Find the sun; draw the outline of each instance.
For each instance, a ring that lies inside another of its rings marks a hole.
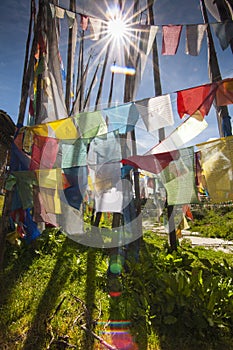
[[[124,37],[127,33],[127,27],[125,22],[123,18],[119,16],[109,20],[108,25],[108,32],[110,36],[114,39],[119,40],[124,38]]]

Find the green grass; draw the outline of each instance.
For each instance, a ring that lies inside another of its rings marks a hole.
[[[233,216],[232,205],[228,206],[219,206],[215,206],[207,207],[200,206],[196,206],[193,212],[194,217],[194,221],[190,223],[191,231],[197,231],[202,235],[206,237],[216,237],[225,239],[229,240],[233,240]]]
[[[98,335],[102,336],[103,322],[109,320],[129,320],[131,325],[129,330],[140,350],[190,350],[195,349],[216,350],[222,348],[232,350],[233,337],[232,271],[233,261],[232,255],[201,248],[192,249],[184,243],[177,252],[169,253],[166,237],[159,237],[154,233],[147,231],[141,244],[139,262],[130,255],[127,260],[127,271],[117,278],[108,278],[108,251],[84,247],[68,239],[56,230],[46,230],[33,246],[22,245],[18,247],[7,245],[7,249],[4,270],[1,274],[0,315],[0,349],[68,349],[68,343],[81,350],[102,349],[99,342],[83,330],[82,326],[86,324]],[[111,283],[121,288],[123,294],[117,298],[109,298],[108,291]],[[85,306],[90,314],[88,319]],[[92,324],[90,320],[97,321]],[[105,338],[110,342],[111,338]]]

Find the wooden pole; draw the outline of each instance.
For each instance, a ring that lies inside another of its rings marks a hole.
[[[72,61],[73,63],[73,59],[74,41],[73,43],[74,30],[73,25],[70,29],[69,27],[68,39],[68,43],[67,62],[67,67],[66,86],[66,91],[65,102],[68,114],[69,116],[70,109],[71,89],[72,80],[73,74],[73,66]],[[70,0],[70,5],[69,7],[70,11],[75,11],[75,0]]]
[[[110,88],[108,102],[108,107],[111,107],[112,101],[113,90],[114,80],[115,73],[113,72],[112,71],[111,78]],[[116,63],[116,61],[114,61],[113,65],[117,64]]]
[[[94,73],[90,86],[88,90],[87,95],[84,102],[83,109],[84,111],[87,105],[88,105],[91,93],[91,91],[96,79],[98,70],[100,65],[100,64],[99,62]]]
[[[200,0],[201,9],[204,23],[207,24],[207,36],[208,56],[209,76],[211,83],[216,82],[222,80],[221,74],[218,62],[214,43],[213,38],[210,27],[206,8],[204,0]],[[216,107],[216,114],[218,126],[219,133],[220,137],[224,136],[222,125],[222,118],[228,117],[229,115],[227,106],[219,106],[221,107]]]
[[[97,109],[100,102],[101,97],[103,88],[103,83],[106,70],[108,60],[109,56],[110,48],[110,44],[108,44],[107,48],[103,65],[100,81],[99,88],[97,94],[95,105],[95,109]]]
[[[162,91],[159,66],[158,54],[157,43],[156,38],[154,39],[152,50],[153,64],[153,68],[154,84],[156,96],[162,95]],[[169,239],[170,245],[172,250],[177,250],[177,244],[175,227],[174,216],[174,207],[172,206],[167,205],[168,224],[169,230]],[[155,1],[151,0],[148,0],[149,19],[149,23],[150,25],[154,25],[153,3]],[[164,128],[160,128],[159,131],[159,141],[161,142],[165,137],[165,132]]]

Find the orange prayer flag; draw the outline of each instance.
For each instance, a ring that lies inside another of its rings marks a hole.
[[[218,88],[216,92],[216,105],[218,106],[222,106],[226,105],[231,104],[233,103],[233,79],[228,79],[223,81],[222,81]]]

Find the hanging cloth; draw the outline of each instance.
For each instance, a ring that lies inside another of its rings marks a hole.
[[[223,106],[228,105],[233,103],[233,79],[227,79],[223,81],[222,81],[219,85],[216,92],[216,105],[219,106]]]
[[[196,110],[196,113],[191,116],[187,119],[179,126],[166,138],[163,141],[156,145],[150,150],[145,154],[154,154],[166,152],[175,150],[184,146],[188,142],[195,138],[197,136],[204,130],[208,127],[207,123],[200,112]]]
[[[194,147],[190,147],[188,148],[180,149],[178,159],[171,161],[167,167],[161,172],[158,175],[161,181],[166,189],[167,195],[167,201],[168,205],[181,205],[185,204],[198,203],[197,190],[196,191],[194,164]]]
[[[232,179],[233,169],[233,138],[231,135],[230,137],[222,138],[212,141],[196,145],[198,149],[201,153],[200,161],[202,169],[204,174],[211,203],[216,203],[225,202],[233,199],[233,183]]]
[[[156,174],[160,173],[163,169],[167,167],[171,161],[176,160],[179,155],[179,151],[176,150],[174,151],[164,153],[148,155],[140,156],[139,155],[133,156],[127,158],[122,160],[122,163],[130,165],[136,168],[139,168],[146,171]]]
[[[195,56],[199,55],[203,40],[204,36],[207,26],[207,24],[199,24],[197,25],[186,25],[186,54],[193,55],[191,56]]]
[[[102,21],[100,19],[91,17],[89,18],[90,24],[90,29],[91,39],[94,41],[98,40],[100,38],[102,26]]]
[[[101,111],[97,111],[93,112],[84,112],[77,115],[73,117],[74,123],[76,124],[79,129],[82,138],[92,138],[96,136],[106,134],[107,132],[107,126],[105,121],[102,115]]]
[[[212,23],[211,25],[219,41],[220,45],[223,51],[224,50],[228,48],[229,44],[233,38],[233,22],[231,21],[227,22],[226,20],[226,22],[216,23]]]
[[[163,26],[162,27],[162,37],[163,35],[162,42],[162,55],[174,55],[176,54],[180,39],[182,29],[182,25],[165,25]]]
[[[87,30],[88,26],[88,17],[84,15],[80,15],[80,25],[82,30],[85,31]]]
[[[41,169],[52,169],[56,161],[58,150],[59,145],[58,143],[59,139],[50,138],[37,135],[34,135],[32,149],[30,166],[30,170]]]
[[[192,115],[198,110],[200,111],[203,116],[208,115],[208,113],[215,97],[216,90],[218,86],[216,82],[196,87],[183,90],[177,92],[177,109],[181,119],[185,114]]]
[[[144,122],[148,132],[152,132],[161,128],[174,124],[174,121],[170,96],[169,94],[165,95],[138,101],[134,103],[138,111]]]
[[[126,103],[126,104],[119,106],[104,109],[103,114],[107,116],[108,122],[108,130],[109,132],[118,129],[120,134],[124,134],[128,132],[133,130],[138,120],[139,116],[139,114],[135,104],[133,103]]]
[[[59,148],[59,155],[61,159],[61,166],[64,170],[64,168],[69,168],[77,166],[85,166],[87,163],[87,146],[88,140],[82,139],[77,139],[73,140],[64,140],[60,141]]]

